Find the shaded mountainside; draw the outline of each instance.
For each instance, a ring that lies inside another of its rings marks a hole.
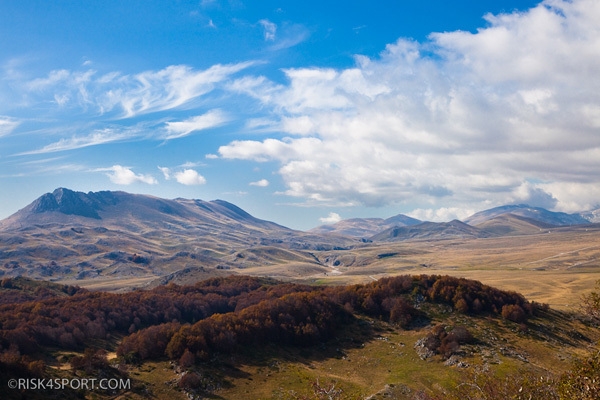
[[[60,188],[51,193],[45,194],[20,211],[0,222],[0,276],[26,276],[48,279],[81,279],[104,278],[119,279],[139,277],[155,278],[165,276],[186,268],[198,272],[198,268],[204,268],[205,277],[218,274],[222,270],[236,270],[272,263],[319,264],[307,251],[344,248],[358,242],[350,238],[325,238],[312,234],[293,230],[269,221],[258,219],[236,206],[223,200],[208,201],[183,199],[166,200],[152,196],[108,191],[83,193]],[[273,258],[273,246],[287,251]]]
[[[321,234],[333,234],[364,238],[372,236],[384,230],[398,226],[409,226],[418,224],[422,221],[400,214],[387,219],[377,218],[353,218],[340,221],[334,224],[326,225],[322,225],[312,229],[309,232]]]
[[[548,224],[558,226],[563,226],[585,224],[589,224],[591,221],[585,218],[580,214],[569,214],[561,212],[554,212],[538,207],[533,207],[522,204],[518,205],[510,205],[502,206],[479,212],[463,221],[470,225],[476,226],[486,221],[501,215],[510,214],[531,219]]]
[[[415,225],[403,227],[394,227],[383,231],[369,238],[374,242],[389,241],[420,240],[436,240],[445,239],[468,238],[480,238],[493,236],[493,234],[469,225],[457,220],[443,223],[425,222]]]

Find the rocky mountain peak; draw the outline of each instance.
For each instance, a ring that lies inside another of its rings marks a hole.
[[[50,193],[46,193],[36,200],[31,205],[31,211],[34,213],[59,212],[68,215],[77,215],[90,218],[101,219],[98,214],[99,204],[84,193],[78,192],[63,188],[59,188]]]

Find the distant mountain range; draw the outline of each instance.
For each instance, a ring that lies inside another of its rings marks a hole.
[[[227,270],[248,270],[272,265],[285,266],[281,273],[287,276],[302,276],[327,272],[327,262],[319,259],[318,252],[351,249],[370,243],[385,243],[415,240],[467,239],[534,234],[561,227],[586,224],[600,221],[600,209],[578,214],[567,214],[525,205],[509,205],[478,212],[462,222],[456,220],[442,223],[424,222],[401,214],[387,219],[375,218],[356,218],[318,227],[305,232],[290,229],[272,222],[256,218],[235,205],[222,200],[209,201],[182,199],[167,200],[152,196],[109,191],[82,193],[63,188],[43,195],[21,210],[0,222],[0,276],[14,276],[23,275],[35,278],[68,280],[93,279],[158,279],[162,283],[191,276],[198,278],[233,272]]]
[[[584,215],[594,215],[590,213],[567,214],[560,212],[554,212],[538,207],[531,207],[524,204],[518,205],[509,205],[497,207],[479,212],[464,220],[465,223],[475,226],[489,220],[502,215],[510,214],[526,218],[548,224],[558,226],[563,226],[585,224],[599,221],[594,221],[592,217],[585,218]]]
[[[579,225],[600,222],[600,209],[584,213],[568,214],[560,212],[554,212],[541,208],[521,204],[502,206],[479,212],[462,221],[455,221],[439,223],[425,222],[400,214],[387,219],[375,218],[355,218],[340,221],[334,224],[324,225],[314,228],[309,231],[314,233],[343,235],[364,238],[374,241],[392,241],[418,239],[450,238],[485,237],[499,235],[532,234],[551,227]]]
[[[387,219],[377,218],[356,218],[343,220],[334,224],[324,225],[311,229],[309,232],[321,234],[334,234],[358,237],[369,237],[387,229],[402,226],[409,226],[421,223],[422,221],[401,214]]]

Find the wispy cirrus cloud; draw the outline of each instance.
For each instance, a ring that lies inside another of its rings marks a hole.
[[[261,26],[263,27],[264,31],[264,37],[266,41],[274,41],[276,36],[277,26],[276,24],[266,19],[262,19],[258,21]]]
[[[273,43],[268,49],[272,51],[277,51],[293,47],[307,40],[311,34],[309,30],[305,25],[286,23],[277,28],[277,37],[273,31]]]
[[[34,150],[23,152],[16,155],[29,155],[51,153],[78,149],[93,146],[129,140],[131,140],[139,135],[140,131],[136,128],[124,128],[120,129],[112,128],[106,128],[102,129],[98,129],[87,135],[75,136],[68,138],[63,138],[55,142]]]
[[[199,131],[219,126],[225,123],[228,119],[225,113],[222,110],[216,109],[201,115],[192,117],[182,121],[170,122],[166,122],[166,133],[164,136],[164,140],[169,140],[183,137],[188,135],[195,131]]]
[[[283,50],[297,45],[305,41],[310,35],[309,29],[305,26],[301,24],[297,24],[286,22],[279,25],[267,19],[262,19],[257,22],[263,30],[263,35],[265,42],[271,43],[267,50],[274,51]]]
[[[244,62],[236,64],[224,65],[217,64],[205,70],[197,71],[187,66],[171,66],[159,71],[150,71],[130,76],[120,77],[115,81],[116,87],[105,93],[101,106],[103,110],[110,110],[118,106],[124,111],[124,117],[131,117],[138,114],[176,108],[213,90],[217,84],[221,83],[232,75],[252,65],[254,62]]]
[[[0,137],[5,136],[11,133],[20,123],[20,121],[10,117],[6,117],[0,116]]]
[[[150,71],[127,75],[114,71],[100,75],[96,70],[79,71],[59,70],[51,71],[46,77],[34,79],[21,84],[22,90],[28,97],[39,96],[41,101],[47,101],[63,107],[91,107],[101,114],[116,111],[121,118],[129,118],[142,114],[178,108],[210,92],[233,75],[253,65],[253,60],[234,64],[216,64],[205,70],[197,70],[185,65],[172,65],[160,70]]]

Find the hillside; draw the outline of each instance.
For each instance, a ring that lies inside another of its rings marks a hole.
[[[400,214],[386,219],[378,218],[355,218],[343,220],[333,224],[319,226],[310,230],[309,232],[319,234],[333,234],[349,236],[361,238],[367,238],[387,229],[399,226],[409,226],[418,224],[422,221]]]
[[[369,238],[374,242],[387,241],[425,240],[435,240],[475,238],[489,237],[490,233],[456,220],[445,223],[425,222],[416,225],[401,227],[394,227],[383,231]]]
[[[497,236],[514,235],[522,235],[537,234],[542,232],[546,232],[550,229],[555,228],[558,226],[545,223],[537,220],[524,217],[510,213],[506,213],[486,220],[474,226],[479,229]]]
[[[435,275],[404,275],[359,285],[339,286],[314,286],[290,284],[262,278],[241,277],[215,278],[189,286],[166,285],[151,290],[117,294],[112,293],[76,292],[61,296],[0,306],[0,376],[5,382],[16,378],[65,379],[96,377],[128,382],[125,388],[109,390],[73,390],[69,387],[60,390],[60,399],[91,398],[165,399],[210,398],[351,399],[355,398],[440,399],[473,398],[464,390],[481,386],[473,395],[497,400],[518,396],[556,400],[565,386],[582,395],[587,389],[600,390],[600,363],[582,370],[574,360],[590,359],[600,332],[580,315],[559,312],[529,301],[519,294],[500,290],[471,280]],[[3,399],[48,398],[57,392],[50,388],[32,391],[2,388]],[[588,379],[588,389],[574,386],[582,378]],[[18,284],[0,293],[1,301],[8,291],[20,291]],[[17,282],[3,279],[3,287]]]
[[[117,281],[126,286],[125,280],[131,280],[135,286],[180,271],[193,270],[203,278],[222,274],[223,270],[235,270],[276,263],[290,266],[289,274],[295,275],[295,267],[309,265],[320,268],[309,251],[347,247],[354,243],[350,238],[324,238],[290,229],[274,223],[256,218],[234,205],[221,200],[209,201],[180,199],[168,200],[145,195],[136,195],[123,192],[97,192],[83,193],[61,188],[45,194],[20,211],[0,222],[0,275],[9,276],[21,275],[43,279]],[[273,246],[286,252],[275,250]]]

